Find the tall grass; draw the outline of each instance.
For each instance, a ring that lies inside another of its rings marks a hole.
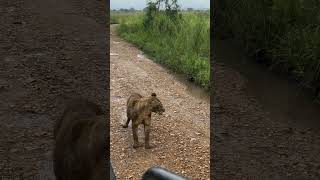
[[[320,5],[320,1],[316,0],[236,0],[225,0],[216,2],[216,25],[218,36],[225,32],[230,32],[235,37],[241,40],[245,46],[249,54],[256,52],[258,50],[265,52],[265,56],[271,63],[274,68],[280,69],[285,72],[292,75],[298,79],[312,85],[317,86],[320,80]]]
[[[158,12],[150,24],[146,25],[146,15],[143,11],[138,13],[130,14],[123,19],[117,29],[117,31],[121,37],[135,44],[156,61],[176,72],[183,73],[193,80],[198,84],[205,88],[209,89],[210,73],[210,69],[209,54],[210,50],[209,27],[209,12],[187,12],[181,13],[181,19],[173,19],[169,17],[164,13]]]
[[[131,11],[127,12],[121,11],[116,11],[112,10],[110,14],[110,23],[113,24],[121,24],[125,21],[128,21],[125,19],[130,18],[131,15],[136,15],[142,12],[136,11]]]

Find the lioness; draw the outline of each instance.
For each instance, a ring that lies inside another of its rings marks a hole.
[[[84,99],[72,99],[67,106],[61,118],[56,122],[54,130],[55,145],[53,154],[54,172],[57,180],[83,180],[106,179],[108,174],[107,171],[106,150],[107,146],[106,141],[106,132],[105,134],[106,125],[103,111],[99,106]]]
[[[158,98],[157,98],[155,93],[152,93],[151,96],[147,97],[143,97],[139,94],[137,93],[133,93],[129,98],[127,101],[127,120],[125,124],[124,123],[123,128],[127,128],[130,121],[131,119],[132,121],[132,128],[134,144],[133,143],[133,148],[141,147],[142,145],[139,143],[138,138],[137,130],[139,125],[142,124],[144,125],[145,139],[145,148],[148,149],[154,147],[150,145],[149,138],[150,131],[151,117],[151,113],[153,112],[161,114],[166,111],[165,110],[162,104]]]

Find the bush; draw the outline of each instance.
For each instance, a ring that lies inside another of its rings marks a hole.
[[[156,62],[162,64],[176,72],[183,73],[193,78],[197,84],[207,89],[209,88],[210,74],[210,64],[209,60],[210,44],[210,27],[209,12],[203,12],[199,13],[193,12],[187,12],[181,13],[178,11],[173,10],[172,12],[158,10],[156,4],[149,4],[149,5],[145,12],[140,14],[131,15],[124,20],[117,29],[119,35],[130,42],[135,44],[147,54],[154,58]]]
[[[320,24],[320,1],[316,0],[262,0],[258,1],[254,0],[241,0],[237,1],[229,0],[225,0],[215,4],[216,26],[219,37],[225,32],[229,32],[235,37],[241,40],[245,46],[248,54],[252,54],[258,50],[263,50],[266,52],[265,56],[270,59],[272,63],[271,67],[275,67],[284,71],[311,84],[315,84],[319,83],[320,46],[320,36],[319,32]]]

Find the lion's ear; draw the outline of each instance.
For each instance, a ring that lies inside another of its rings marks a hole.
[[[152,93],[151,96],[156,97],[156,93]]]

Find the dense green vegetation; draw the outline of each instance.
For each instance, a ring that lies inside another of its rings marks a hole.
[[[217,33],[219,37],[224,33],[230,33],[236,38],[241,40],[246,47],[248,54],[253,54],[256,52],[262,52],[265,59],[272,67],[292,75],[306,84],[319,87],[320,75],[320,1],[316,0],[239,0],[237,1],[231,0],[218,1],[220,2],[215,1],[216,5],[215,11]]]
[[[111,14],[111,18],[115,19],[114,22],[119,22],[120,24],[117,29],[118,34],[128,41],[135,44],[144,51],[147,55],[151,56],[154,60],[176,72],[182,73],[186,74],[189,78],[194,80],[198,84],[205,88],[209,88],[210,74],[210,63],[209,59],[210,45],[210,16],[208,11],[171,11],[159,10],[151,4],[143,11],[132,12],[129,14]]]
[[[110,20],[110,24],[120,24],[125,21],[127,20],[125,19],[131,16],[131,15],[135,15],[140,12],[142,11],[130,10],[126,10],[126,9],[124,10],[112,10],[111,13]]]

